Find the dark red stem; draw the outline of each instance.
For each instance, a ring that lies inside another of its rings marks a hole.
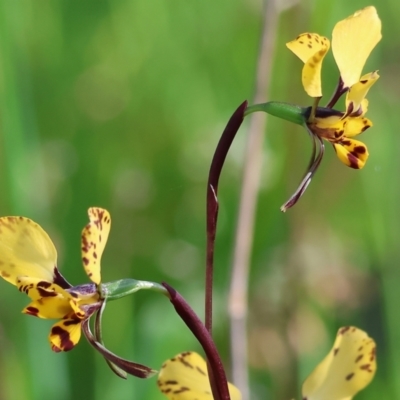
[[[200,343],[207,357],[209,370],[210,382],[213,394],[214,400],[230,400],[230,398],[225,371],[217,349],[210,333],[200,319],[182,296],[174,289],[166,283],[161,283],[167,290],[170,296],[170,300],[176,311]]]
[[[223,132],[216,149],[211,163],[208,180],[207,189],[207,244],[206,267],[205,298],[205,327],[211,334],[212,328],[212,312],[213,264],[218,212],[218,197],[217,199],[219,178],[228,152],[237,132],[242,124],[244,117],[244,112],[247,106],[247,100],[238,107],[229,120]]]

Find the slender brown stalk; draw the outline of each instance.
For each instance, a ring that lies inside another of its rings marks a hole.
[[[250,118],[248,138],[246,150],[241,194],[234,249],[232,274],[229,299],[230,331],[233,382],[242,391],[243,400],[249,399],[247,360],[247,334],[246,330],[247,314],[247,297],[248,277],[251,251],[253,240],[253,231],[256,206],[259,189],[262,163],[262,151],[267,118],[265,113],[253,113]],[[270,80],[272,62],[278,18],[278,12],[274,1],[266,0],[264,10],[264,21],[257,66],[255,89],[254,104],[265,102]]]
[[[210,380],[210,385],[212,389],[214,400],[230,400],[230,396],[227,384],[227,380],[224,368],[217,349],[210,333],[200,319],[182,296],[174,289],[165,282],[161,284],[167,289],[170,297],[170,300],[178,314],[182,319],[198,340],[202,347],[207,357],[207,362]]]
[[[205,327],[211,334],[212,328],[212,306],[213,272],[213,267],[215,240],[218,214],[218,200],[217,196],[219,179],[225,159],[232,143],[243,121],[245,110],[247,106],[247,100],[237,108],[229,120],[223,132],[219,141],[212,160],[209,173],[207,188],[207,196],[206,200],[207,206],[207,239],[206,262],[205,304]]]

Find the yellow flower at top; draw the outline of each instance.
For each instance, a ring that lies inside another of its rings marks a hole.
[[[381,39],[381,23],[376,10],[372,5],[356,12],[352,15],[336,24],[333,30],[332,37],[332,51],[340,73],[344,88],[349,88],[359,82],[363,68],[370,54],[376,45]],[[315,33],[303,33],[294,40],[286,44],[288,48],[304,62],[302,77],[303,86],[308,95],[312,97],[321,97],[322,93],[321,74],[322,62],[330,47],[330,42],[328,38]]]
[[[376,371],[376,344],[364,331],[354,327],[344,327],[339,329],[333,347],[321,363],[317,366],[304,383],[302,389],[302,400],[351,400],[357,393],[365,388],[372,380]],[[178,355],[166,361],[159,372],[158,385],[160,391],[170,400],[213,400],[206,363],[201,356],[193,352],[185,352]],[[229,382],[228,387],[231,400],[241,400],[241,392]]]
[[[371,52],[381,38],[381,22],[374,6],[370,6],[356,12],[347,18],[337,23],[333,30],[332,39],[332,51],[340,73],[340,80],[337,90],[326,108],[317,107],[318,102],[322,95],[321,72],[323,60],[330,47],[330,43],[328,39],[315,33],[305,33],[300,35],[286,45],[304,64],[302,72],[302,84],[307,94],[316,99],[307,121],[307,127],[312,135],[322,138],[332,144],[339,159],[349,167],[357,169],[363,168],[368,157],[368,151],[365,145],[352,138],[372,126],[372,122],[363,116],[367,113],[368,102],[365,98],[370,88],[379,77],[377,71],[361,76],[362,70]],[[346,101],[346,110],[342,112],[331,109],[344,92],[347,92]]]

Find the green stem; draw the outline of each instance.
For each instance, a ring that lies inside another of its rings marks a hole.
[[[271,101],[272,102],[263,103],[250,106],[246,108],[244,115],[246,116],[254,112],[261,111],[288,121],[301,125],[303,125],[306,117],[305,116],[307,109],[299,106],[287,103]]]
[[[103,283],[101,286],[102,297],[108,301],[112,301],[127,296],[136,292],[140,290],[151,290],[162,294],[170,298],[168,291],[161,285],[153,282],[146,281],[142,281],[131,279],[123,279],[107,283]]]

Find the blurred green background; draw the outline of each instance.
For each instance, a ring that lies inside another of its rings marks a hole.
[[[0,215],[25,215],[40,223],[52,237],[59,252],[59,268],[72,284],[87,282],[80,260],[80,233],[87,220],[88,206],[106,207],[112,215],[112,230],[102,262],[103,281],[128,277],[169,283],[180,291],[202,317],[203,306],[205,243],[205,187],[212,153],[228,117],[245,98],[251,101],[263,15],[261,2],[220,0],[214,2],[125,0],[1,0],[0,5],[0,96],[1,100],[0,151]],[[370,102],[368,115],[375,125],[362,136],[371,155],[364,171],[354,171],[341,164],[330,147],[316,176],[299,204],[284,215],[278,209],[295,189],[308,162],[310,143],[305,131],[289,123],[271,118],[268,126],[250,280],[249,354],[252,400],[301,398],[300,384],[329,348],[339,327],[350,323],[368,331],[378,344],[378,372],[374,382],[356,399],[400,398],[400,295],[399,150],[400,62],[398,1],[382,0],[377,7],[383,23],[383,39],[370,58],[364,72],[380,69],[381,78],[368,95]],[[6,282],[0,282],[0,400],[78,399],[162,399],[154,379],[142,381],[131,377],[125,382],[112,374],[103,359],[83,339],[71,353],[54,354],[46,341],[52,322],[19,314],[29,300]],[[104,335],[107,346],[115,353],[158,369],[164,360],[184,350],[201,350],[166,299],[153,293],[144,292],[108,305],[104,319]],[[370,4],[360,0],[352,1],[303,1],[279,15],[269,99],[310,105],[300,82],[301,63],[285,48],[285,43],[304,31],[314,31],[330,37],[335,22]],[[227,160],[221,181],[219,198],[221,204],[216,253],[215,336],[229,371],[227,297],[246,131],[244,124]],[[326,102],[339,77],[331,54],[327,55],[323,69],[324,91]]]

